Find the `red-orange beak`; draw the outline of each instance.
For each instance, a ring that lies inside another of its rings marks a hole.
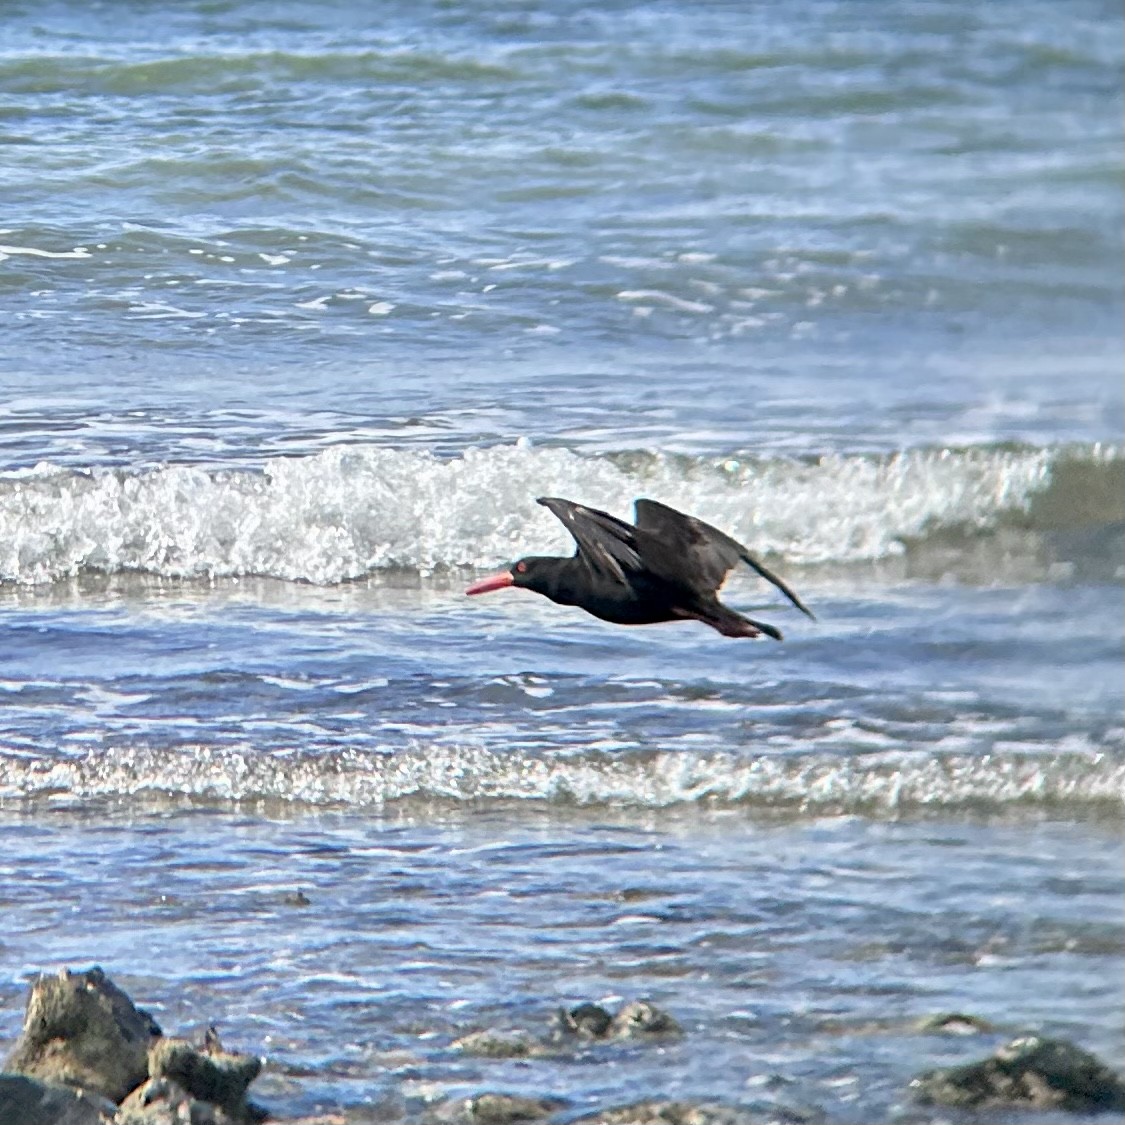
[[[514,575],[509,571],[505,571],[495,575],[482,579],[468,587],[465,591],[466,595],[478,595],[514,585]]]

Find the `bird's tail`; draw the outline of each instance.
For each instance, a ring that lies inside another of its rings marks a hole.
[[[769,570],[745,549],[741,545],[736,543],[739,548],[741,559],[755,571],[782,592],[794,606],[815,622],[816,618],[792,588],[780,578]]]

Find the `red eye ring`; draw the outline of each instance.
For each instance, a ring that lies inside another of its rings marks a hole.
[[[522,561],[516,563],[515,569],[517,573],[526,573],[528,569],[527,564]]]

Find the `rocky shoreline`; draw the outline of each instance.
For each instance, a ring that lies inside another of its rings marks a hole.
[[[22,1031],[0,1074],[0,1125],[254,1125],[271,1120],[292,1125],[357,1125],[366,1119],[342,1113],[300,1118],[278,1116],[249,1099],[249,1087],[264,1067],[262,1058],[225,1049],[213,1027],[196,1043],[169,1035],[98,967],[39,977],[30,988]],[[909,1084],[916,1105],[987,1111],[1062,1111],[1086,1115],[1125,1111],[1125,1086],[1119,1074],[1071,1042],[1023,1034],[976,1063],[923,1072]],[[638,999],[613,1013],[591,1002],[560,1010],[546,1033],[488,1028],[470,1032],[450,1044],[453,1050],[485,1059],[561,1057],[588,1042],[655,1041],[684,1034],[676,1019],[649,1002]],[[796,1110],[767,1116],[737,1106],[652,1099],[569,1120],[570,1125],[761,1125],[768,1120],[798,1123],[825,1120]],[[569,1104],[563,1099],[516,1093],[486,1091],[439,1105],[432,1112],[433,1125],[510,1125],[548,1121],[564,1114]],[[937,1034],[979,1034],[993,1029],[975,1017],[952,1013],[926,1022],[922,1029]]]

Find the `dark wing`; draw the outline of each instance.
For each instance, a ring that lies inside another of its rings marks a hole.
[[[815,621],[814,616],[790,587],[761,563],[743,546],[726,534],[701,520],[684,514],[661,503],[648,499],[638,499],[635,503],[636,529],[651,533],[677,557],[685,559],[691,571],[709,591],[717,591],[730,571],[740,562],[744,562],[783,593],[800,610]]]
[[[606,576],[627,586],[631,585],[627,574],[641,572],[645,568],[638,550],[633,526],[602,511],[590,508],[562,498],[540,497],[536,501],[548,508],[564,525],[576,541],[577,546],[576,557],[580,558],[597,574]]]

